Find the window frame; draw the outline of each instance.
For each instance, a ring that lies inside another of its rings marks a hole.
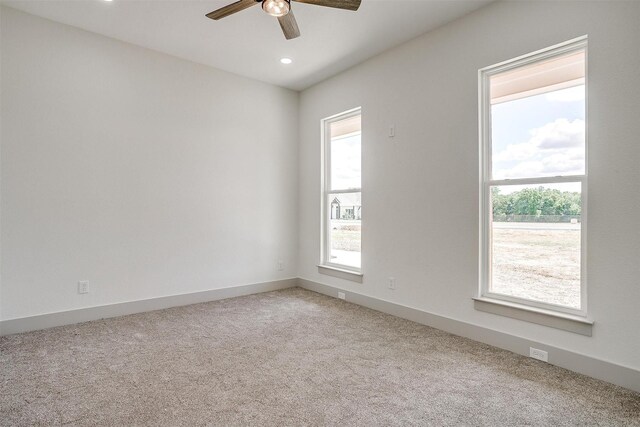
[[[539,309],[587,318],[587,250],[588,208],[587,204],[588,184],[588,42],[587,35],[481,69],[478,73],[479,85],[479,94],[480,184],[480,239],[479,280],[478,299],[503,301],[527,308]],[[506,179],[492,180],[492,141],[490,83],[490,77],[506,71],[566,54],[583,49],[585,53],[585,171],[583,175],[570,175],[550,177]],[[581,205],[580,309],[528,299],[490,292],[492,239],[491,234],[491,187],[503,185],[539,185],[569,182],[581,184]]]
[[[340,271],[361,275],[363,270],[362,257],[362,230],[361,233],[361,259],[360,268],[331,262],[330,233],[331,203],[328,202],[329,195],[333,195],[355,193],[362,193],[362,175],[359,189],[331,190],[331,124],[335,122],[358,116],[362,116],[362,107],[357,107],[338,114],[322,119],[321,124],[321,132],[322,150],[321,160],[322,164],[321,173],[321,181],[322,185],[321,192],[321,257],[319,266]],[[357,131],[348,135],[358,135]],[[359,133],[362,139],[362,126]],[[359,156],[362,158],[362,148]]]

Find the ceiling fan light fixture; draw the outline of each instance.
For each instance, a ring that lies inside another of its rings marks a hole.
[[[281,17],[287,15],[289,12],[291,7],[290,4],[290,0],[264,0],[262,3],[262,7],[265,12],[272,16],[277,17]]]

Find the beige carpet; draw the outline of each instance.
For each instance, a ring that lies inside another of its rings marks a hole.
[[[478,425],[603,426],[640,424],[640,394],[444,332],[297,288],[286,290],[75,325],[0,338],[0,425],[212,425],[424,425],[445,426]]]

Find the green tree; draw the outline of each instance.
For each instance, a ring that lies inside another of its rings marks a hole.
[[[499,187],[493,187],[491,191],[493,215],[498,216],[518,215],[525,216],[576,216],[581,214],[581,194],[577,192],[573,192],[561,191],[557,189],[551,189],[541,186],[537,188],[528,188],[508,194],[502,194]]]

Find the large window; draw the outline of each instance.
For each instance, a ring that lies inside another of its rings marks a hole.
[[[362,213],[361,190],[361,109],[357,109],[323,120],[324,143],[323,216],[323,258],[321,263],[326,266],[350,270],[358,272],[361,270],[361,225]]]
[[[586,37],[481,70],[481,218],[481,296],[546,309],[585,316],[586,312],[585,249],[587,168],[586,155]]]

